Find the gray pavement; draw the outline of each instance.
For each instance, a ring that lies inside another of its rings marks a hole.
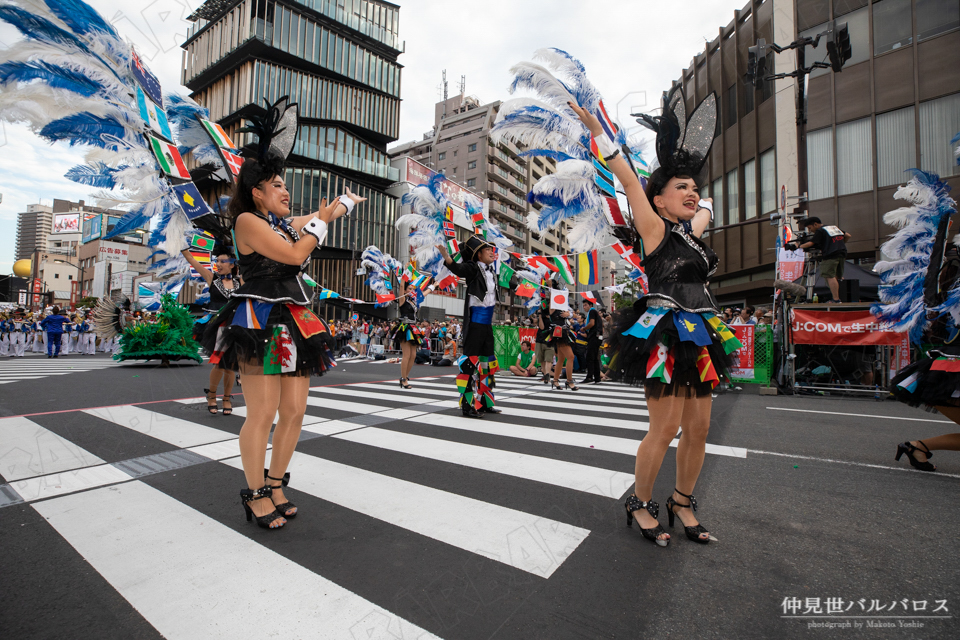
[[[93,367],[90,355],[30,361],[57,366],[11,381],[23,361],[0,360],[0,561],[5,583],[0,619],[5,638],[193,638],[278,636],[296,638],[807,638],[860,633],[875,637],[957,638],[957,547],[960,453],[937,452],[938,473],[922,473],[893,460],[897,442],[960,430],[942,417],[888,401],[816,397],[760,397],[754,389],[717,395],[708,450],[697,492],[699,518],[720,541],[701,547],[675,529],[670,547],[658,549],[625,526],[622,498],[630,492],[635,444],[646,433],[642,392],[619,385],[586,386],[580,395],[501,375],[498,392],[505,414],[475,422],[458,418],[452,370],[416,366],[411,392],[398,389],[398,365],[348,362],[316,380],[288,494],[302,512],[279,532],[266,532],[244,521],[237,494],[243,483],[235,448],[243,416],[208,416],[199,402],[209,365],[125,364]],[[664,461],[653,496],[663,504],[673,487],[673,449]]]

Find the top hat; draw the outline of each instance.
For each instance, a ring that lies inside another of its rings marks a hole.
[[[466,260],[472,262],[476,261],[476,256],[482,248],[488,247],[496,249],[496,246],[488,241],[480,235],[473,235],[466,241],[461,249],[461,253]]]

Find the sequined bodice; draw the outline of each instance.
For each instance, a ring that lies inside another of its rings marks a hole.
[[[244,297],[273,302],[287,302],[297,304],[308,304],[313,298],[313,289],[306,285],[301,275],[307,268],[310,262],[309,256],[301,265],[290,265],[281,263],[255,252],[248,254],[240,254],[238,264],[244,284],[232,294],[236,297]],[[260,214],[254,214],[267,221],[275,232],[286,240],[288,235],[295,243],[300,239],[299,235],[287,221],[272,215],[268,217]]]
[[[665,220],[665,238],[654,251],[646,256],[642,263],[649,281],[649,293],[646,298],[672,303],[687,311],[696,312],[717,312],[719,306],[708,287],[708,279],[716,271],[719,261],[715,253],[701,241],[685,232],[681,225]]]

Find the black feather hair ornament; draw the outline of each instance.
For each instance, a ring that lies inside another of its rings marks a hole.
[[[249,172],[244,177],[251,187],[259,183],[264,179],[274,175],[282,176],[287,159],[292,151],[296,141],[299,125],[298,104],[290,101],[288,96],[283,96],[272,105],[266,100],[265,113],[245,117],[248,124],[237,132],[252,133],[257,136],[257,142],[246,145],[241,151],[243,157],[257,161],[260,170],[256,172]]]

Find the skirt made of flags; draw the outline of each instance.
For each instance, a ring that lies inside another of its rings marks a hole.
[[[393,333],[397,342],[412,343],[417,347],[423,346],[424,340],[420,330],[414,322],[401,319],[393,328]]]
[[[712,313],[693,313],[661,306],[647,306],[647,299],[640,299],[632,308],[618,312],[615,322],[617,329],[610,345],[610,373],[628,384],[644,385],[646,397],[655,399],[667,396],[705,397],[722,381],[729,380],[728,371],[732,364],[731,354],[742,346],[733,333]]]
[[[929,411],[934,411],[936,406],[945,406],[960,407],[960,353],[952,354],[937,350],[931,350],[927,357],[910,364],[902,370],[892,379],[890,390],[897,400],[914,407],[922,407]]]
[[[306,307],[294,304],[265,302],[243,297],[233,297],[206,325],[201,344],[210,358],[211,364],[247,375],[269,375],[298,376],[321,375],[336,365],[332,353],[335,343],[326,323]]]

